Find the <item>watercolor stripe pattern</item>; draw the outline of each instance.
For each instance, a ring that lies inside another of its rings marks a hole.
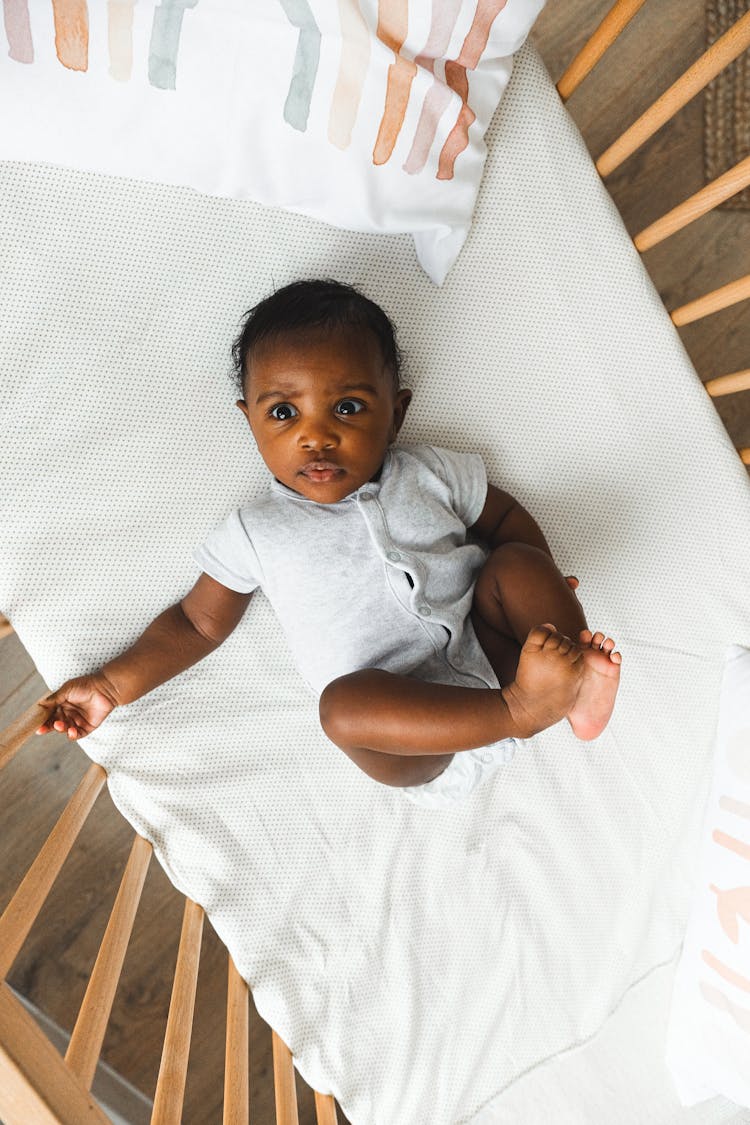
[[[284,118],[288,124],[299,131],[306,131],[310,106],[319,64],[321,33],[307,0],[279,0],[290,23],[299,30],[299,34],[291,82],[284,108]]]
[[[750,884],[721,888],[712,882],[707,888],[715,897],[716,918],[724,935],[735,947],[739,947],[741,931],[750,930]],[[727,1015],[742,1032],[750,1035],[750,1009],[726,995],[722,988],[703,980],[697,983],[703,1002]],[[750,778],[750,730],[746,730],[728,741],[725,752],[727,769],[742,785]],[[735,989],[750,995],[750,977],[728,965],[710,949],[702,948],[699,954],[705,965]],[[717,827],[710,832],[711,842],[742,860],[750,864],[750,841]],[[750,822],[750,803],[725,793],[718,798],[718,808],[745,821]]]
[[[339,14],[342,42],[341,58],[329,116],[328,137],[330,143],[343,150],[349,146],[361,99],[370,56],[370,38],[368,28],[356,0],[339,0]]]
[[[184,12],[197,6],[199,0],[162,0],[159,6],[154,12],[148,63],[148,75],[150,84],[158,88],[172,90],[176,89],[177,58],[179,50],[180,36]]]
[[[423,101],[411,146],[402,168],[409,176],[420,173],[426,166],[442,118],[457,95],[461,107],[438,156],[436,179],[449,181],[454,175],[456,161],[467,146],[475,115],[469,103],[470,86],[468,72],[476,69],[487,46],[493,22],[508,0],[477,0],[471,25],[456,59],[445,57],[466,0],[432,0],[430,29],[422,49],[413,59],[402,53],[409,29],[409,0],[378,0],[376,37],[394,54],[386,73],[383,107],[370,159],[376,167],[390,161],[406,120],[414,80],[420,67],[434,76]],[[349,147],[361,105],[366,78],[372,61],[371,32],[358,0],[330,0],[337,4],[341,38],[339,69],[329,111],[327,141],[342,151]],[[282,113],[287,124],[299,132],[306,132],[320,64],[322,34],[308,0],[276,0],[287,21],[298,33],[292,72]],[[175,91],[182,26],[186,11],[196,8],[200,0],[161,0],[153,10],[147,67],[148,81],[153,88]],[[89,10],[86,0],[50,0],[55,32],[55,52],[62,67],[81,72],[88,71],[89,35]],[[137,0],[107,0],[107,25],[110,78],[127,83],[133,75],[133,19]],[[28,0],[3,0],[5,29],[11,60],[28,64],[35,62]]]
[[[198,6],[199,0],[162,0],[153,12],[147,70],[149,83],[156,88],[175,91],[182,24],[185,12]],[[89,60],[89,20],[86,0],[51,0],[55,34],[55,53],[60,64],[70,70],[87,72]],[[107,26],[110,77],[118,81],[130,81],[133,69],[133,12],[138,0],[107,0]],[[9,57],[16,62],[33,64],[35,55],[27,0],[3,0],[5,27]]]
[[[9,49],[8,54],[13,61],[29,64],[34,62],[34,54],[27,0],[4,0],[4,20],[7,39]]]
[[[114,80],[125,82],[129,81],[132,73],[133,61],[132,31],[133,27],[133,11],[137,0],[108,0],[108,30],[109,74]]]
[[[88,10],[86,0],[52,0],[55,31],[55,44],[57,56],[61,64],[72,70],[83,71],[88,70]]]
[[[381,165],[389,160],[401,129],[408,105],[411,84],[417,71],[415,61],[404,58],[400,53],[408,31],[408,0],[378,0],[378,14],[377,37],[394,52],[394,63],[388,68],[384,110],[372,155],[373,164]]]
[[[507,0],[479,0],[472,24],[457,60],[446,62],[446,83],[463,99],[457,120],[440,153],[437,176],[441,180],[453,179],[455,162],[458,156],[468,145],[468,131],[476,116],[468,104],[469,86],[467,70],[475,70],[487,45],[492,24],[497,16],[505,7]]]
[[[424,168],[441,118],[451,100],[451,91],[449,86],[435,75],[435,60],[445,58],[463,0],[433,0],[431,24],[427,42],[414,62],[433,73],[433,82],[424,99],[411,148],[403,167],[408,174],[416,174]]]
[[[408,32],[410,0],[378,0],[377,38],[394,53],[394,60],[387,70],[383,109],[372,153],[372,163],[378,167],[390,161],[407,113],[412,85],[420,66],[432,72],[434,80],[425,96],[409,154],[401,167],[409,174],[419,174],[425,166],[441,119],[456,93],[462,102],[457,117],[438,157],[437,180],[452,180],[457,158],[468,145],[469,130],[476,117],[469,104],[468,70],[475,70],[487,46],[493,22],[506,5],[507,0],[478,0],[471,25],[457,59],[445,59],[444,82],[434,69],[436,61],[445,57],[464,0],[432,0],[431,23],[426,43],[414,60],[401,54]],[[329,114],[328,141],[342,150],[349,146],[359,110],[366,73],[370,59],[368,26],[356,0],[338,0],[342,46],[337,81]],[[291,24],[299,30],[297,53],[284,112],[284,119],[297,130],[306,130],[319,62],[320,32],[306,0],[278,0]]]

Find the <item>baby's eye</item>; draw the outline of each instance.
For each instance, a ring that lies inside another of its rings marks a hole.
[[[358,400],[350,399],[344,399],[337,404],[336,411],[341,414],[348,415],[358,413],[364,409],[364,404]]]
[[[281,403],[273,407],[269,412],[270,415],[278,420],[283,421],[287,420],[296,415],[297,411],[295,407],[287,403]]]

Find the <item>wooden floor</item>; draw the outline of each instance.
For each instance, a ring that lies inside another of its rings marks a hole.
[[[9,983],[69,1031],[73,1025],[129,852],[132,833],[103,791],[9,977]],[[568,104],[594,157],[702,52],[705,42],[702,0],[652,0]],[[181,923],[182,901],[152,859],[103,1050],[103,1059],[151,1098],[155,1087]],[[0,909],[5,905],[89,764],[83,751],[60,735],[34,739],[0,776],[0,802],[3,818],[0,851]],[[607,184],[631,235],[702,186],[702,98],[701,94],[610,178]],[[750,213],[720,211],[706,216],[645,255],[644,261],[668,309],[749,272]],[[206,919],[184,1117],[185,1125],[212,1125],[221,1121],[227,955]],[[679,330],[686,348],[702,379],[750,366],[750,310],[747,302]],[[555,81],[610,6],[610,0],[550,0],[532,35]],[[0,642],[0,725],[6,724],[48,690],[17,638],[13,634]],[[251,1028],[251,1120],[260,1125],[274,1123],[270,1030],[254,1013]],[[734,444],[750,446],[750,391],[715,401]],[[299,1078],[297,1084],[301,1123],[311,1125],[315,1120],[313,1098]]]

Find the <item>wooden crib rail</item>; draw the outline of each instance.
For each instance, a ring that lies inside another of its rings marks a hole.
[[[152,844],[136,834],[125,871],[65,1056],[65,1061],[87,1089],[91,1088],[123,963],[152,852]]]
[[[151,856],[152,844],[136,834],[64,1059],[49,1041],[4,981],[106,781],[106,770],[92,762],[0,918],[0,1119],[7,1125],[84,1125],[107,1125],[108,1119],[90,1092]],[[173,986],[151,1119],[152,1125],[181,1125],[204,916],[201,906],[186,897]],[[249,1125],[249,990],[228,953],[228,977],[223,1122],[227,1125]],[[299,1125],[293,1058],[287,1046],[272,1029],[276,1115],[277,1125]],[[5,765],[31,736],[49,711],[45,696],[0,732],[0,766]],[[317,1125],[337,1125],[335,1098],[314,1091]]]
[[[715,77],[750,45],[750,12],[747,12],[722,36],[706,50],[703,55],[622,134],[605,151],[594,164],[602,177],[609,175],[668,121]]]
[[[740,278],[714,290],[673,310],[670,315],[675,325],[681,326],[726,308],[743,300],[750,298],[750,273]]]
[[[618,138],[601,155],[595,163],[601,177],[609,175],[710,82],[719,73],[750,46],[750,11],[744,15],[715,42]],[[581,83],[643,5],[646,0],[618,0],[555,85],[564,102]]]
[[[644,4],[646,0],[617,0],[586,43],[570,64],[558,82],[556,87],[561,98],[566,101],[599,61]]]
[[[711,397],[715,397],[750,389],[750,368],[740,371],[713,378],[703,385]]]
[[[595,164],[600,176],[605,177],[619,166],[714,78],[723,69],[750,47],[750,12],[747,12],[703,53],[630,127],[605,150]],[[645,252],[708,212],[750,184],[750,155],[635,235],[633,242],[638,252]],[[641,8],[646,0],[617,0],[591,36],[566,69],[555,87],[564,102],[579,86]],[[682,326],[731,306],[750,297],[750,274],[702,295],[670,311],[670,316],[675,326]],[[711,379],[704,384],[709,395],[714,397],[750,389],[750,371],[744,370]],[[750,466],[750,446],[737,449],[741,462]]]
[[[45,719],[51,708],[40,700],[25,711],[15,720],[0,732],[0,769],[5,767]]]
[[[45,901],[50,890],[82,827],[106,779],[106,773],[98,764],[92,763],[63,811],[56,824],[0,918],[0,979],[5,979]]]
[[[180,1125],[187,1072],[203,923],[203,911],[198,904],[186,898],[178,953],[166,1031],[154,1102],[152,1125]]]
[[[637,234],[633,240],[637,249],[642,252],[651,248],[689,224],[750,184],[750,156],[748,156]]]
[[[5,983],[0,982],[0,1114],[7,1125],[112,1125],[89,1091],[85,1090],[31,1016],[25,1010]]]

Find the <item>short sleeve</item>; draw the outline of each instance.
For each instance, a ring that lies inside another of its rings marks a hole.
[[[434,446],[429,446],[437,461],[435,468],[438,474],[450,489],[454,511],[469,529],[477,521],[485,505],[488,488],[486,468],[480,455],[473,453],[462,453]]]
[[[235,510],[228,515],[225,520],[212,531],[203,543],[192,551],[192,557],[202,571],[230,589],[242,593],[250,593],[261,584],[262,574],[260,565],[239,510]]]

